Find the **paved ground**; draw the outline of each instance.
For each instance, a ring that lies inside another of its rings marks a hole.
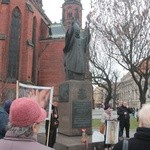
[[[101,119],[101,115],[103,111],[103,109],[93,109],[92,112],[92,118],[95,119]],[[40,129],[39,133],[45,133],[45,127],[44,123],[43,123]],[[130,130],[130,137],[134,137],[133,136],[135,132],[135,130]],[[94,131],[98,131],[99,133],[99,129],[93,129],[93,133]],[[116,111],[113,111],[113,114],[116,115]]]
[[[99,147],[103,142],[104,138],[104,137],[99,131],[99,129],[94,129],[96,128],[92,129],[92,132],[93,130],[91,137],[90,135],[90,140],[93,142],[98,144]],[[43,123],[39,132],[38,137],[38,141],[43,144],[45,144],[45,127],[44,123]],[[100,109],[96,109],[92,111],[92,118],[95,119],[100,119],[101,117],[102,111],[104,110]],[[61,136],[63,135],[57,134],[57,140],[58,142],[63,140],[64,142],[65,140],[71,142],[68,140],[70,140],[70,136],[69,139],[63,137]],[[73,141],[74,144],[79,143],[80,143],[81,136],[80,138],[80,136],[78,137],[74,137],[71,141]],[[130,137],[133,137],[135,132],[135,130],[130,130]],[[55,150],[61,150],[59,149],[55,148],[57,149]],[[114,113],[116,113],[115,110]],[[125,132],[124,135],[125,137]],[[102,149],[104,148],[99,148]],[[91,149],[93,150],[93,148]]]
[[[57,142],[55,146],[55,150],[66,150],[66,147],[68,147],[68,150],[85,150],[85,149],[87,150],[85,147],[85,145],[81,143],[81,136],[76,136],[72,137],[66,136],[63,135],[58,133],[57,136],[56,142],[57,140]],[[88,146],[89,146],[88,150],[103,150],[105,149],[103,147],[104,135],[100,133],[98,129],[93,129],[93,131],[92,135],[88,135],[89,139],[89,143]],[[38,136],[38,142],[40,142],[40,143],[45,145],[45,133],[39,133]],[[133,137],[134,133],[136,132],[132,130],[130,132],[130,136]],[[62,145],[62,143],[64,144],[66,145]]]

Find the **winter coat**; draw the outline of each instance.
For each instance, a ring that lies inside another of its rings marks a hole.
[[[128,108],[124,106],[122,106],[117,109],[117,113],[119,116],[118,120],[120,121],[129,120],[130,118],[130,112],[131,114],[133,110],[131,109],[133,108]],[[127,114],[126,115],[124,114],[126,111]]]
[[[134,137],[129,139],[128,142],[129,140],[129,145],[128,150],[150,150],[150,128],[143,128],[139,127],[134,135]],[[114,147],[113,150],[122,150],[123,141],[118,142]]]
[[[50,127],[51,129],[56,128],[58,128],[59,124],[59,120],[58,119],[59,117],[58,112],[58,108],[56,106],[52,105],[52,110],[51,119],[51,123]]]
[[[17,138],[12,135],[14,134],[10,134],[9,131],[6,134],[6,135],[3,140],[2,138],[0,141],[0,150],[54,150],[54,149],[41,144],[36,141],[36,138]]]
[[[4,137],[6,132],[6,127],[8,123],[8,115],[6,111],[1,107],[0,108],[0,139]]]

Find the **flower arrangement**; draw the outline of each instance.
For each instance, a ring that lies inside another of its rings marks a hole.
[[[81,143],[84,143],[86,147],[87,149],[88,147],[88,140],[89,138],[87,134],[86,133],[86,129],[85,128],[81,129],[82,132]]]

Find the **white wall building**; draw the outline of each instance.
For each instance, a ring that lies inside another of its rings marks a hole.
[[[129,102],[129,105],[133,107],[138,108],[140,107],[139,95],[139,91],[137,86],[133,79],[132,78],[131,74],[128,72],[124,77],[123,75],[123,79],[122,77],[118,90],[119,88],[118,94],[119,92],[119,101],[124,101],[124,100]],[[149,103],[150,101],[150,83],[149,81],[149,86],[146,97],[146,102]]]

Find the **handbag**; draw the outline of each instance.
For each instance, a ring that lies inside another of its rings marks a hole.
[[[100,133],[104,134],[105,128],[105,124],[103,124],[105,123],[101,124],[99,131],[100,129]]]
[[[124,139],[123,142],[123,146],[122,150],[128,150],[128,140]]]

